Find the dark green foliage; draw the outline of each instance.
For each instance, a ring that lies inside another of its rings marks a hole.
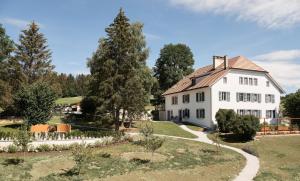
[[[259,131],[260,126],[258,117],[247,115],[245,116],[238,116],[236,120],[233,123],[232,132],[238,136],[247,140],[251,140],[255,136],[257,131]]]
[[[231,131],[233,124],[234,119],[235,121],[236,116],[235,112],[233,110],[223,109],[219,109],[219,111],[217,112],[215,117],[218,124],[219,131],[225,133],[227,133]]]
[[[48,84],[38,82],[24,87],[16,94],[15,99],[16,106],[21,114],[25,119],[28,123],[28,125],[32,125],[45,123],[50,120],[51,116],[51,112],[54,106],[54,102],[56,98],[55,94],[52,90]]]
[[[97,107],[95,114],[96,118],[101,120],[103,117],[110,118],[114,121],[116,130],[119,130],[119,125],[120,109],[125,110],[129,116],[135,116],[140,114],[144,111],[144,107],[148,101],[151,88],[151,85],[149,88],[149,82],[151,78],[150,70],[146,66],[146,59],[148,55],[148,50],[145,43],[144,37],[142,34],[142,25],[138,23],[130,25],[128,17],[127,19],[122,9],[109,27],[105,29],[108,37],[100,39],[98,48],[88,63],[91,73],[88,97],[92,96],[96,97]]]
[[[282,99],[282,103],[284,108],[284,115],[293,118],[300,118],[300,89],[294,93],[291,93],[287,95]]]
[[[166,44],[160,51],[160,55],[156,62],[154,69],[154,75],[157,79],[158,80],[159,88],[153,93],[157,99],[161,99],[160,96],[162,93],[175,84],[185,76],[193,72],[193,65],[194,63],[193,54],[191,50],[187,45],[183,44]]]
[[[80,105],[82,113],[83,111],[84,116],[90,117],[90,116],[95,114],[97,105],[96,104],[96,98],[92,96],[88,97],[84,97],[81,102]]]
[[[0,25],[0,113],[5,110],[8,106],[12,104],[12,89],[13,87],[11,83],[12,78],[13,78],[10,74],[11,53],[14,49],[15,47],[13,42],[10,38],[10,37],[6,35],[5,29],[3,28],[1,24]]]
[[[165,140],[157,136],[151,136],[147,138],[146,137],[144,146],[148,151],[152,152],[152,156],[154,152],[162,146]]]
[[[247,140],[253,139],[253,138],[256,134],[256,132],[260,130],[260,125],[259,118],[258,118],[254,116],[247,115],[243,116],[238,116],[233,110],[229,110],[221,109],[216,113],[216,119],[218,123],[218,127],[220,132],[222,132],[226,133],[231,132],[235,134],[235,136],[239,137],[240,139]]]
[[[15,53],[15,59],[21,66],[21,70],[26,82],[30,84],[40,79],[44,78],[50,74],[55,67],[51,64],[51,53],[48,48],[47,41],[43,34],[39,32],[39,26],[33,22],[29,25],[28,29],[22,30],[22,33],[19,38],[20,44],[18,44]]]

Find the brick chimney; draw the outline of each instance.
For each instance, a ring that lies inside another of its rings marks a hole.
[[[224,65],[224,69],[226,69],[228,66],[228,59],[226,55],[224,56],[213,56],[213,68],[215,69],[222,64]]]

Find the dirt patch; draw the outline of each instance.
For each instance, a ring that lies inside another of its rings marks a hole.
[[[130,160],[136,159],[145,160],[150,160],[152,162],[161,162],[167,160],[168,157],[164,155],[158,153],[154,153],[152,156],[152,153],[148,152],[126,152],[121,154],[121,158],[129,161]]]
[[[74,161],[63,156],[61,156],[54,159],[47,159],[40,161],[37,162],[33,164],[30,174],[34,177],[31,179],[36,180],[41,177],[44,177],[50,174],[55,173],[62,173],[70,169],[75,165]]]

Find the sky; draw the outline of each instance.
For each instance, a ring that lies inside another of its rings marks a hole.
[[[47,38],[49,47],[52,51],[53,63],[56,67],[54,71],[75,74],[83,73],[88,74],[89,70],[86,65],[87,60],[97,48],[99,38],[106,36],[104,29],[112,22],[121,7],[132,22],[140,21],[145,25],[143,31],[146,37],[147,45],[150,49],[150,53],[147,63],[149,67],[153,67],[161,49],[166,44],[184,43],[190,47],[194,55],[195,62],[194,69],[198,68],[212,63],[212,55],[227,55],[231,57],[242,55],[248,58],[264,68],[280,83],[287,93],[292,92],[300,88],[300,0],[189,0],[71,0],[0,0],[0,22],[6,29],[8,35],[17,43],[20,32],[33,20],[39,24],[40,30]]]

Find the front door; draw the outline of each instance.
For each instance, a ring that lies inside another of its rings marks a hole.
[[[179,110],[179,121],[182,121],[182,110]]]

